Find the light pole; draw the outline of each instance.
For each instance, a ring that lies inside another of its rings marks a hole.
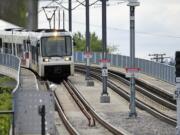
[[[107,63],[107,34],[106,27],[107,29],[106,20],[106,4],[107,0],[101,0],[102,2],[102,46],[103,50],[102,55],[102,79],[103,85],[102,89],[103,89],[101,94],[100,101],[102,103],[109,103],[110,101],[110,96],[108,95],[107,88],[107,78],[108,74]]]
[[[130,7],[130,59],[131,67],[129,68],[135,68],[135,7],[140,5],[140,3],[136,0],[129,0],[129,3],[126,5]],[[137,117],[136,107],[135,100],[135,78],[133,74],[130,79],[130,91],[131,95],[130,100],[130,110],[129,117]]]
[[[89,0],[86,0],[86,49],[85,53],[86,61],[86,76],[85,78],[87,82],[87,86],[94,86],[94,83],[90,76],[90,60],[91,56],[90,49],[90,37],[89,22],[89,17],[90,19],[89,14]]]

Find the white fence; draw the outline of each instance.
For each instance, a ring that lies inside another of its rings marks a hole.
[[[174,66],[170,66],[165,64],[155,62],[147,60],[137,58],[135,59],[136,67],[141,68],[141,73],[143,73],[158,79],[168,82],[168,83],[175,84],[175,68]],[[130,57],[126,56],[112,54],[108,54],[108,58],[110,61],[110,65],[113,66],[123,68],[130,67]],[[84,53],[82,52],[75,52],[74,54],[75,62],[79,62],[84,63],[85,61],[84,57]],[[99,61],[102,57],[101,53],[93,53],[92,60],[91,58],[91,63],[96,64],[100,64]]]

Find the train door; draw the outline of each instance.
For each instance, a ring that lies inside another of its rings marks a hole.
[[[16,44],[17,50],[17,56],[21,58],[23,57],[23,49],[22,44]]]

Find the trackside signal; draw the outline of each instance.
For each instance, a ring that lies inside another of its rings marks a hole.
[[[175,58],[176,63],[175,66],[176,72],[175,70],[176,77],[180,77],[180,51],[176,51]],[[176,80],[177,80],[177,79],[176,78]]]
[[[180,135],[180,51],[176,51],[175,58],[176,63],[175,66],[175,70],[176,70],[175,72],[176,76],[175,81],[176,79],[176,89],[174,95],[175,100],[176,98],[177,112],[177,120],[176,131],[176,135]]]

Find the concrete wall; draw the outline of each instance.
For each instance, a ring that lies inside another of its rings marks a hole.
[[[0,66],[0,74],[2,74],[6,76],[10,77],[16,80],[17,82],[18,80],[18,71],[9,67],[1,65]]]
[[[36,29],[37,25],[37,16],[38,0],[0,0],[0,19],[4,20],[19,26],[24,27],[31,29]]]

